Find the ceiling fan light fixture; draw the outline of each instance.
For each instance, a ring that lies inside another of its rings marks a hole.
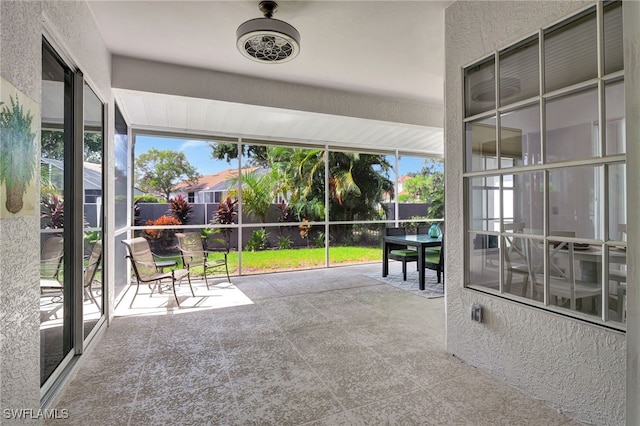
[[[261,1],[259,7],[266,17],[253,19],[245,22],[239,26],[236,32],[238,49],[242,55],[254,61],[262,63],[284,63],[293,60],[300,53],[300,34],[294,27],[283,21],[271,18],[277,9],[277,3],[273,1]]]

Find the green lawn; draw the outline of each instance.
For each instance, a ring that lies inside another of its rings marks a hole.
[[[302,248],[300,249],[270,250],[251,252],[243,250],[243,274],[249,274],[301,269],[306,269],[325,266],[325,248]],[[331,247],[329,251],[330,265],[342,264],[346,265],[382,261],[382,248],[372,247],[346,246],[348,247]],[[235,274],[238,266],[238,252],[230,252],[228,258],[230,274]],[[182,263],[179,255],[161,258],[165,260],[174,258],[178,263],[178,268],[182,268]],[[202,268],[196,268],[191,272],[194,276],[202,275]],[[222,254],[216,253],[210,255],[210,259],[221,258]]]

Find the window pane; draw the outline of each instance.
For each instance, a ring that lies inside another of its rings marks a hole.
[[[103,184],[102,180],[103,164],[103,105],[90,87],[85,82],[84,91],[84,166],[83,170],[84,208],[84,253],[83,294],[84,336],[87,337],[104,312],[103,305],[104,286],[102,269],[103,247],[102,241],[103,233]]]
[[[609,240],[627,241],[627,237],[626,226],[627,222],[626,215],[626,168],[625,164],[608,165],[608,193],[609,223]]]
[[[496,108],[495,95],[495,65],[494,56],[482,63],[471,67],[465,70],[465,116],[468,117]]]
[[[45,382],[73,347],[71,318],[74,311],[73,298],[63,296],[73,294],[69,272],[65,280],[65,266],[74,266],[65,252],[65,238],[70,237],[70,215],[64,216],[65,195],[72,196],[69,187],[65,188],[65,171],[69,166],[64,157],[69,157],[69,153],[64,151],[70,146],[71,135],[64,130],[69,128],[72,119],[68,113],[72,99],[70,92],[71,71],[60,62],[50,46],[45,41],[42,51],[42,100],[41,115],[40,214],[40,295],[39,299],[40,315],[40,371],[41,385]]]
[[[627,283],[627,262],[626,247],[609,247],[609,254],[609,318],[614,321],[626,323],[626,305]]]
[[[128,214],[127,199],[129,192],[127,176],[128,175],[129,151],[129,145],[127,125],[117,105],[115,107],[115,129],[114,142],[115,160],[114,164],[115,182],[115,227],[117,231],[128,226],[127,219]]]
[[[548,92],[594,78],[598,77],[597,62],[597,41],[596,17],[595,11],[583,17],[568,23],[545,34],[545,78],[546,92]]]
[[[623,34],[622,17],[622,2],[615,2],[604,7],[604,55],[605,75],[623,69],[623,53],[622,38]]]
[[[486,287],[499,290],[499,279],[500,271],[499,266],[498,235],[485,235],[470,233],[469,238],[467,257],[469,261],[468,278],[468,285],[473,285]]]
[[[602,246],[587,246],[575,244],[559,240],[549,242],[549,279],[550,283],[549,290],[551,304],[571,310],[578,311],[594,316],[600,316],[601,307],[602,279],[601,269],[602,261]]]
[[[500,145],[501,149],[501,167],[518,166],[524,165],[537,164],[542,162],[540,137],[540,116],[539,103],[535,105],[501,114],[501,141]]]
[[[607,128],[606,131],[606,154],[610,155],[626,153],[625,125],[624,102],[624,82],[620,81],[605,85],[605,104]]]
[[[499,212],[500,214],[499,186],[499,176],[492,176],[490,177],[473,178],[469,180],[470,184],[469,189],[469,199],[468,203],[469,209],[469,228],[473,230],[500,231]]]
[[[500,105],[506,105],[512,103],[531,97],[539,95],[539,57],[538,40],[537,37],[500,54]]]
[[[547,101],[546,110],[546,162],[554,162],[588,158],[597,156],[599,152],[598,131],[595,125],[598,121],[598,105],[596,88]]]
[[[544,204],[544,195],[543,191],[544,183],[544,172],[536,172],[534,173],[525,173],[503,176],[503,216],[506,232],[509,224],[517,225],[517,231],[524,232],[531,234],[542,234],[543,228]]]
[[[488,170],[497,168],[496,145],[496,117],[494,116],[489,118],[467,123],[466,126],[465,142],[466,160],[466,171]]]
[[[599,200],[603,197],[601,193],[603,170],[602,166],[580,166],[549,171],[549,235],[574,236],[580,238],[601,239],[600,225],[601,221]]]
[[[519,227],[517,228],[508,230],[508,235],[503,236],[503,274],[504,292],[534,300],[543,301],[543,294],[542,285],[544,281],[541,275],[544,271],[542,245],[538,240],[517,236],[523,232]]]

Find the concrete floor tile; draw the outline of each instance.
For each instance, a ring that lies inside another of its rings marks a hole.
[[[378,264],[233,278],[234,285],[210,290],[218,298],[207,310],[196,307],[157,309],[150,314],[142,308],[125,311],[133,316],[117,317],[95,345],[82,358],[75,377],[58,397],[54,408],[69,410],[70,419],[64,424],[155,425],[421,425],[575,425],[567,417],[447,354],[444,349],[445,330],[444,299],[425,299],[363,275],[381,270]],[[240,304],[225,305],[223,298],[232,294],[245,300]],[[198,286],[197,294],[207,292]]]

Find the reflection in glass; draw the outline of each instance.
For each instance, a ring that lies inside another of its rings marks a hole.
[[[465,87],[465,118],[496,108],[495,95],[495,61],[493,56],[484,62],[468,68],[465,71],[464,81]]]
[[[608,303],[609,309],[609,319],[626,324],[627,298],[627,258],[626,247],[609,247],[609,297]]]
[[[622,39],[623,35],[622,14],[622,2],[613,2],[604,6],[604,22],[603,26],[604,30],[604,64],[605,68],[604,73],[607,74],[617,71],[622,70],[624,65],[623,60],[623,46]]]
[[[609,240],[627,241],[627,233],[626,226],[627,222],[626,213],[627,209],[626,184],[626,164],[614,164],[607,167],[608,175],[608,183],[609,233]]]
[[[503,216],[505,224],[518,224],[520,232],[525,232],[529,234],[542,234],[543,228],[544,206],[544,195],[543,191],[544,183],[544,172],[535,172],[531,173],[523,173],[503,176]]]
[[[42,78],[41,143],[41,183],[40,187],[41,231],[40,324],[41,384],[43,384],[73,347],[71,328],[72,297],[64,297],[71,293],[71,281],[65,279],[64,267],[65,263],[64,241],[65,237],[64,227],[68,225],[64,214],[65,144],[71,136],[64,133],[65,125],[71,118],[63,114],[70,98],[65,99],[65,86],[68,90],[71,72],[58,59],[48,44],[44,42],[42,52]]]
[[[473,178],[468,181],[470,184],[468,193],[469,197],[468,205],[469,211],[469,228],[473,230],[500,231],[500,209],[499,186],[500,178],[496,176]]]
[[[600,213],[598,200],[604,195],[600,193],[603,180],[603,166],[580,166],[560,169],[549,170],[549,234],[561,236],[569,232],[574,236],[579,238],[598,239],[602,238],[600,225],[602,220]]]
[[[595,157],[599,154],[598,131],[595,125],[598,121],[598,109],[597,92],[595,88],[548,101],[546,107],[546,162],[552,162],[565,161]]]
[[[127,209],[128,184],[127,180],[129,157],[128,127],[116,103],[115,110],[115,124],[114,147],[115,154],[114,159],[114,163],[115,183],[114,188],[115,214],[114,219],[115,225],[115,229],[119,230],[124,228],[128,225],[127,220],[128,207]]]
[[[500,117],[501,121],[500,138],[501,167],[537,164],[542,162],[541,152],[540,131],[540,114],[539,104],[533,105],[517,110],[502,113]],[[508,159],[513,161],[504,161]]]
[[[466,257],[469,261],[467,274],[468,285],[472,285],[485,287],[493,289],[497,291],[499,288],[499,274],[500,276],[499,262],[498,235],[484,235],[472,233],[469,236],[469,242],[467,245],[467,253]]]
[[[103,182],[102,178],[103,138],[103,106],[101,102],[89,86],[85,82],[84,91],[84,156],[83,179],[84,203],[84,229],[83,300],[84,333],[85,339],[104,313],[104,294],[102,268],[102,230],[104,225],[103,220]]]
[[[126,250],[124,245],[120,241],[127,238],[126,227],[129,225],[128,220],[128,200],[133,200],[133,195],[129,193],[128,174],[128,168],[130,160],[130,141],[128,137],[128,126],[123,117],[117,104],[116,103],[115,108],[114,161],[114,173],[115,177],[114,188],[114,221],[116,233],[115,241],[111,248],[113,251],[113,257],[115,265],[113,279],[115,300],[119,299],[122,291],[126,288],[127,282],[127,267]]]
[[[602,263],[602,251],[600,246],[584,246],[560,240],[549,241],[549,259],[547,263],[549,267],[549,298],[550,304],[594,316],[600,316],[601,307],[602,281],[601,267]],[[543,282],[538,280],[539,284]]]
[[[539,96],[539,55],[538,40],[537,36],[533,39],[519,44],[500,54],[500,105],[502,106],[535,96]]]
[[[605,87],[605,101],[606,121],[607,125],[606,132],[606,155],[622,154],[626,152],[625,124],[624,101],[624,81],[617,81],[612,83],[607,83]]]
[[[548,92],[594,78],[598,77],[597,58],[597,40],[596,15],[595,10],[578,19],[568,22],[546,33],[544,43],[544,65],[546,92]]]
[[[523,231],[522,227],[513,225],[515,226],[510,226],[506,235],[503,236],[503,284],[504,292],[534,300],[542,301],[543,292],[541,286],[544,282],[541,276],[534,280],[531,279],[530,271],[536,271],[536,273],[543,273],[543,255],[539,248],[542,247],[540,242],[536,240],[519,236]]]
[[[496,116],[472,122],[466,123],[465,146],[466,171],[471,171],[488,170],[497,168],[496,145]]]

